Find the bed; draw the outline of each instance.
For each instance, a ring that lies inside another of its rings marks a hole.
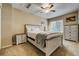
[[[39,49],[44,52],[46,56],[48,56],[52,54],[57,48],[62,46],[62,44],[63,34],[59,32],[56,32],[44,31],[41,30],[41,25],[37,25],[27,24],[29,25],[25,24],[27,25],[25,26],[27,30],[26,32],[27,32],[28,41],[38,48]],[[41,38],[40,39],[40,37],[41,37]],[[42,37],[43,37],[43,38],[42,39]]]

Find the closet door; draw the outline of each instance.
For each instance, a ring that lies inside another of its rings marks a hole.
[[[65,38],[65,39],[69,39],[68,40],[72,37],[69,36],[71,35],[70,32],[70,26],[65,26],[64,30]]]
[[[71,28],[71,40],[76,41],[78,41],[78,25],[72,25]]]

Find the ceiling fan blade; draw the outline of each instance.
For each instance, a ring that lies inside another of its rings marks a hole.
[[[46,9],[42,7],[40,7],[43,9]]]
[[[41,11],[40,11],[40,13],[45,13]]]
[[[30,8],[31,4],[29,3],[26,7],[26,8]]]
[[[51,12],[55,12],[55,10],[51,10]]]
[[[53,4],[49,7],[52,8],[54,5]]]

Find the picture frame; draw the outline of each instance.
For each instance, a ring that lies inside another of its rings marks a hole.
[[[75,22],[76,20],[76,16],[71,16],[66,18],[66,22]]]

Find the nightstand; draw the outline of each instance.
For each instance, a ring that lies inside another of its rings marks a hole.
[[[14,43],[17,45],[21,43],[27,42],[27,39],[26,34],[22,33],[18,33],[20,34],[15,34],[15,39],[13,39]]]

